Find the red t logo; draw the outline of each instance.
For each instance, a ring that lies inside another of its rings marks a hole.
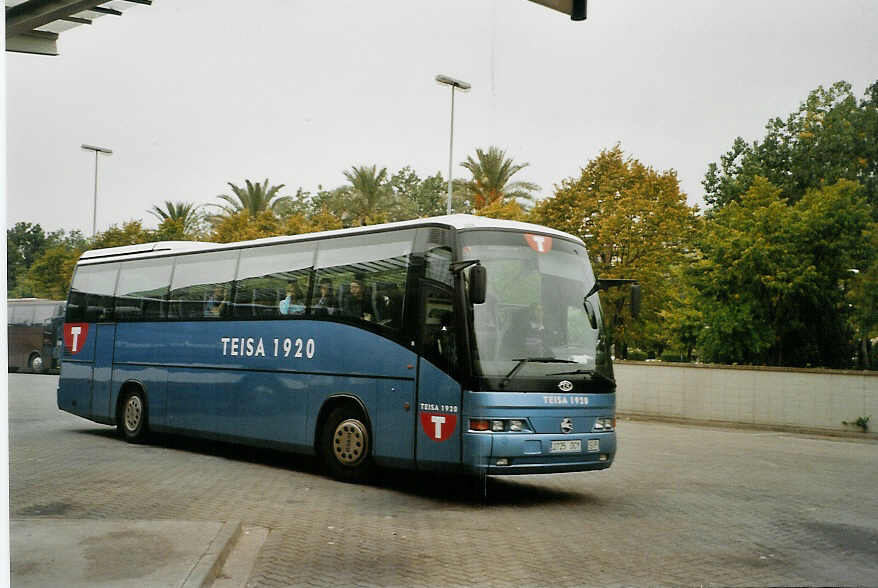
[[[553,242],[551,237],[529,234],[525,234],[525,238],[528,244],[531,248],[539,253],[545,253],[551,250]]]
[[[63,334],[65,347],[70,354],[77,354],[83,348],[87,340],[88,332],[88,323],[65,323],[63,329]]]
[[[444,441],[450,438],[456,427],[457,415],[451,414],[444,414],[432,412],[420,412],[420,421],[425,434],[431,439],[438,442]]]

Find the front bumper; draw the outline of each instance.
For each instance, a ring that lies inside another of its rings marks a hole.
[[[611,466],[616,452],[616,432],[603,433],[563,434],[545,434],[468,432],[463,434],[463,466],[472,473],[491,475],[506,475],[571,472],[605,469]],[[552,441],[570,441],[580,439],[582,451],[574,453],[555,453],[551,451]],[[598,440],[598,447],[597,451],[587,451],[588,440]]]

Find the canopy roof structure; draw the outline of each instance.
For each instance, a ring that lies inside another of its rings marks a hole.
[[[62,32],[81,25],[90,25],[97,19],[108,16],[117,17],[133,5],[151,5],[152,0],[5,0],[6,36],[6,51],[46,55],[58,55],[57,40]]]
[[[578,21],[586,20],[587,4],[587,0],[530,0],[530,1],[569,15],[571,20]]]
[[[58,55],[57,40],[62,32],[81,25],[91,25],[95,19],[107,16],[121,16],[125,10],[136,4],[151,5],[152,0],[5,0],[6,34],[6,51],[55,56]],[[585,20],[587,0],[530,0],[530,1],[569,15],[573,21]]]

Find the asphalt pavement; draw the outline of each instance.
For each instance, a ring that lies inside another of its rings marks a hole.
[[[407,472],[387,472],[373,485],[342,484],[324,477],[310,460],[283,453],[166,436],[144,445],[126,444],[112,429],[56,410],[56,376],[9,375],[11,561],[13,586],[275,586],[521,586],[690,585],[755,586],[797,585],[878,586],[878,444],[874,441],[661,423],[620,421],[620,449],[614,466],[604,472],[489,478],[481,494],[459,478]]]

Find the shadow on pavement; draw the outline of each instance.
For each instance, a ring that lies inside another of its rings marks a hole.
[[[422,472],[392,469],[379,469],[369,486],[403,493],[420,498],[462,505],[490,507],[498,506],[537,507],[548,504],[597,504],[599,498],[588,493],[570,491],[530,482],[520,477],[481,477],[451,473]],[[162,433],[152,435],[147,445],[162,448],[202,454],[242,462],[253,463],[315,475],[324,475],[319,461],[315,457],[269,448],[247,446],[229,442]],[[77,433],[118,440],[121,445],[125,443],[114,428],[78,429]]]

